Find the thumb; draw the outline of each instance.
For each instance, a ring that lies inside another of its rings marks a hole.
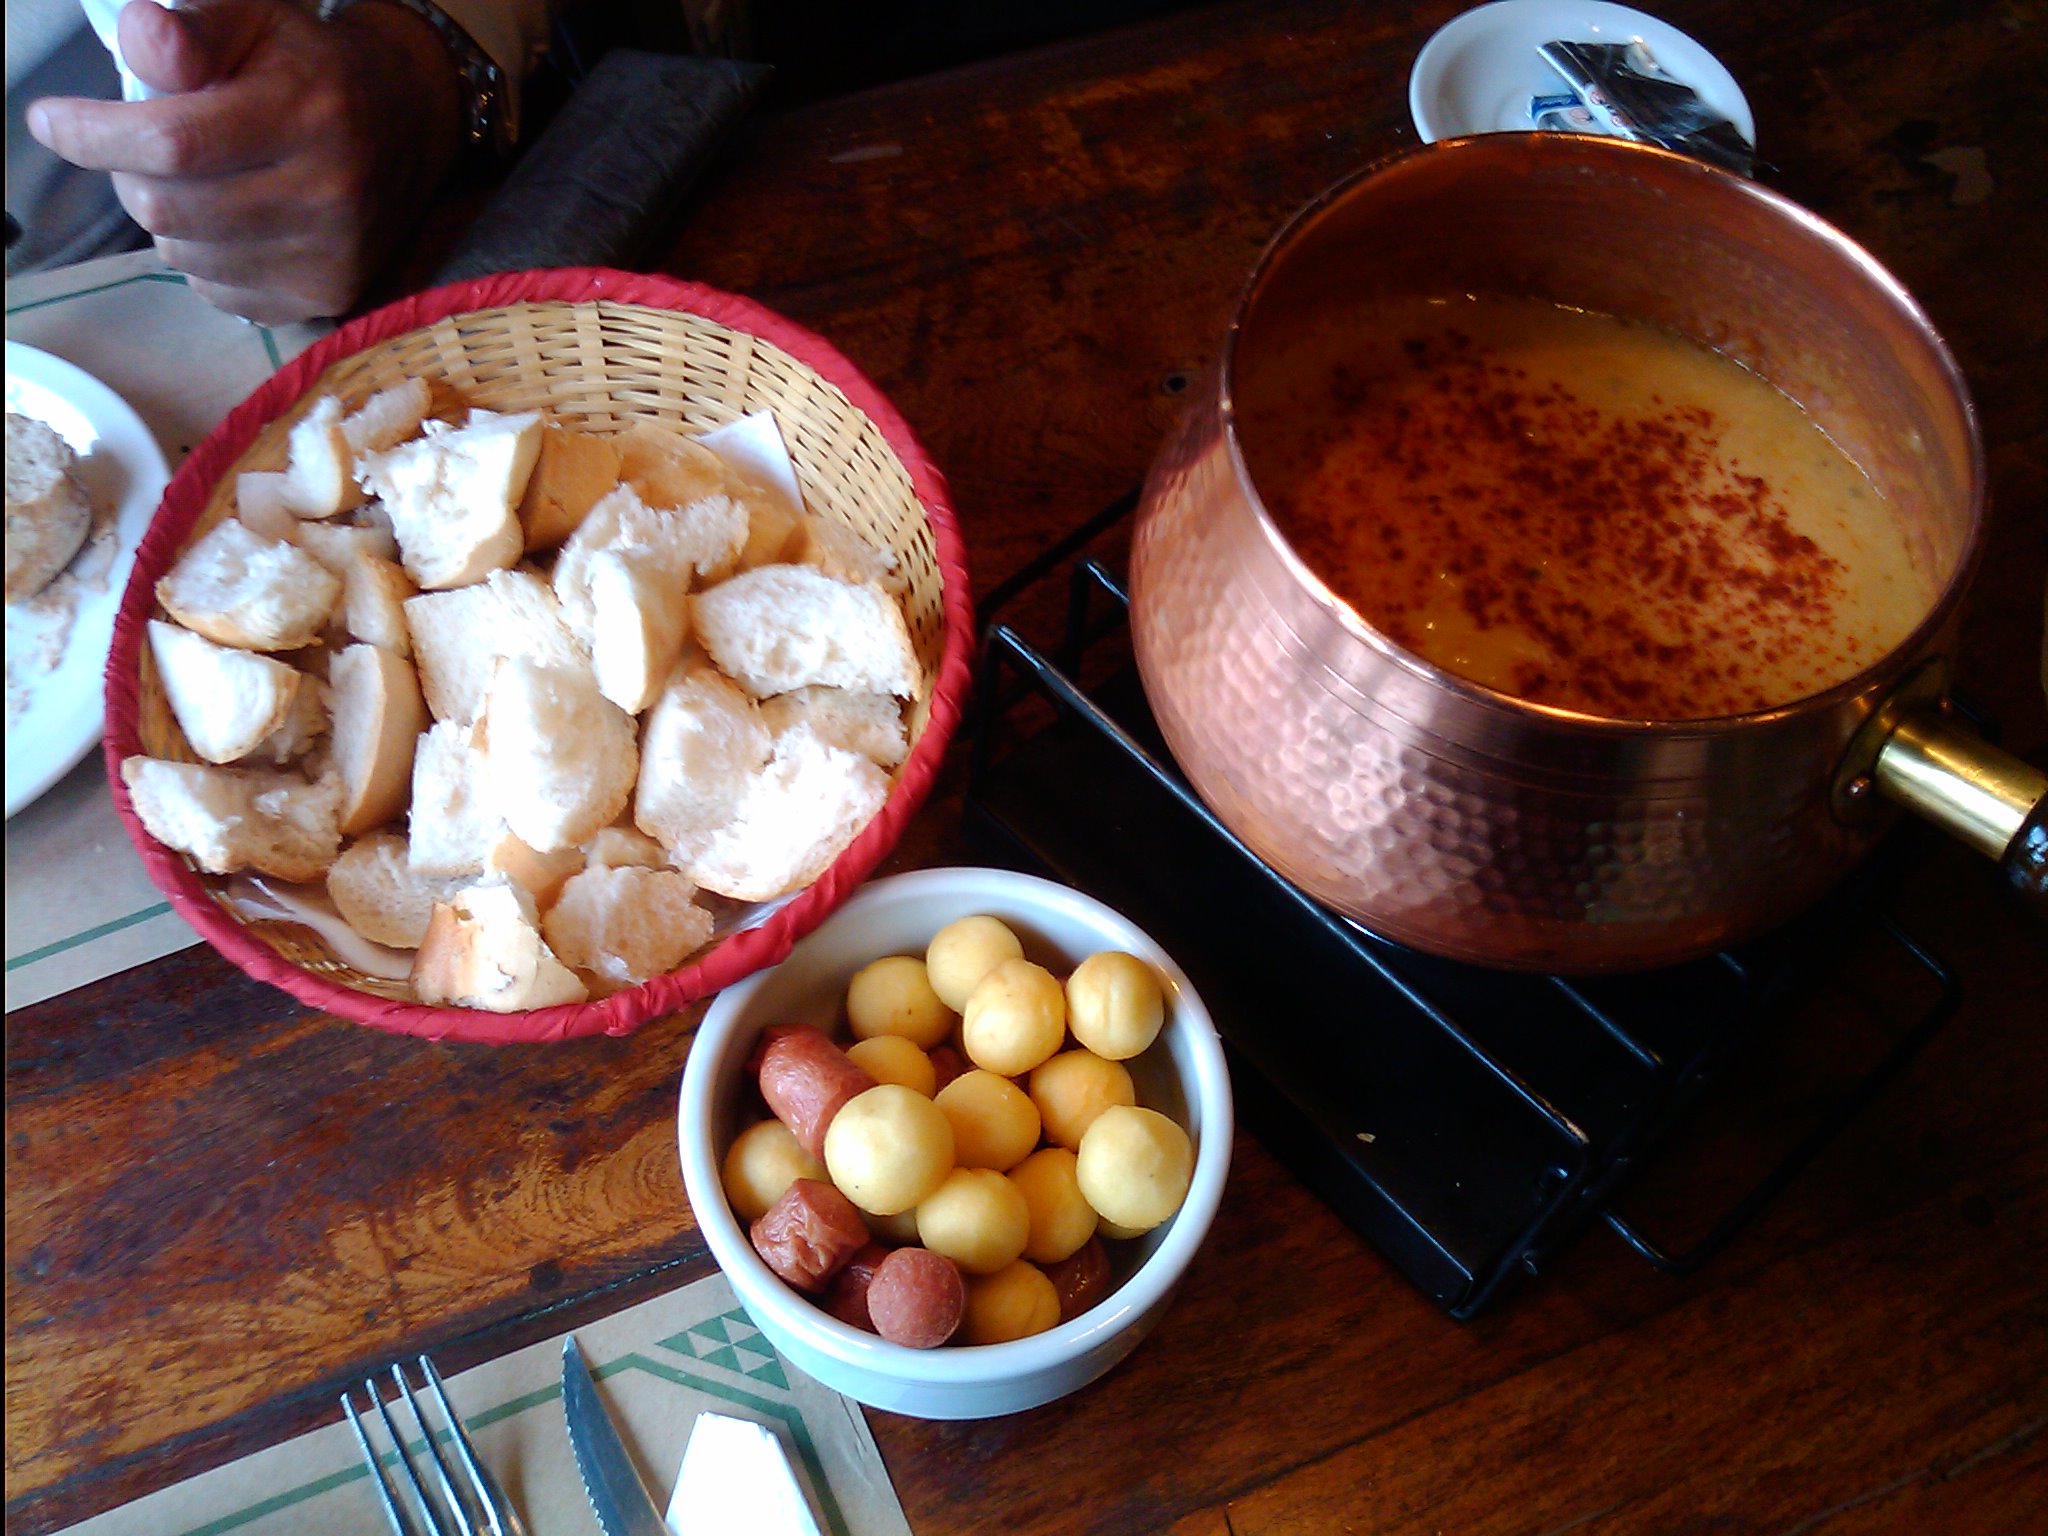
[[[175,11],[157,0],[130,0],[118,17],[118,37],[122,55],[130,70],[147,85],[166,94],[191,91],[232,78],[275,22],[278,0],[177,0]]]

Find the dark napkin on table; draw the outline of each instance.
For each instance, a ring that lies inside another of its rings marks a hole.
[[[673,214],[676,206],[756,100],[771,71],[766,65],[614,48],[600,59],[521,158],[435,275],[435,285],[467,280],[498,272],[565,266],[633,267]]]

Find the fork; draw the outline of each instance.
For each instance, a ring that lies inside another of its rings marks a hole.
[[[390,1368],[398,1390],[392,1401],[402,1397],[411,1412],[439,1498],[430,1497],[422,1476],[417,1447],[410,1450],[389,1405],[379,1394],[376,1376],[365,1379],[364,1390],[394,1447],[389,1457],[411,1494],[411,1509],[385,1473],[384,1460],[377,1455],[350,1393],[344,1393],[340,1401],[355,1435],[394,1536],[421,1536],[411,1510],[422,1513],[430,1536],[527,1536],[526,1527],[506,1494],[477,1456],[465,1427],[454,1413],[439,1373],[428,1356],[420,1355],[416,1363],[447,1427],[446,1439],[466,1477],[467,1498],[461,1493],[401,1363]]]

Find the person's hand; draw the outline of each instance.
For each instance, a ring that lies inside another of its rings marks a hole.
[[[132,72],[165,96],[133,103],[53,97],[31,104],[26,119],[32,135],[68,162],[111,172],[119,200],[154,240],[166,264],[189,275],[196,290],[221,308],[270,323],[343,313],[415,221],[453,160],[460,138],[460,96],[454,63],[427,21],[400,6],[366,0],[326,24],[282,0],[185,0],[177,12],[136,0],[119,17],[120,48]]]

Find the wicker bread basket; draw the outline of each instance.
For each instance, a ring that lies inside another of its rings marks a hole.
[[[943,480],[894,410],[846,359],[817,337],[742,298],[681,281],[603,270],[576,269],[507,274],[429,292],[365,316],[324,339],[273,377],[194,450],[171,483],[141,547],[119,612],[108,665],[106,758],[116,805],[154,880],[181,914],[238,967],[313,1006],[376,1027],[424,1036],[498,1042],[549,1041],[593,1033],[622,1034],[779,960],[855,888],[891,848],[928,791],[967,691],[972,627],[964,553]],[[754,927],[725,936],[677,971],[599,1001],[505,1014],[417,1004],[405,984],[371,977],[345,963],[311,928],[246,918],[221,899],[226,884],[150,838],[135,814],[118,767],[132,753],[197,762],[176,725],[146,642],[146,621],[160,614],[153,586],[190,542],[229,513],[239,471],[283,468],[288,427],[321,395],[338,394],[351,403],[409,375],[448,385],[473,404],[503,411],[543,408],[571,426],[611,432],[643,419],[700,432],[758,409],[772,409],[794,461],[807,505],[896,553],[908,585],[903,604],[928,687],[909,716],[910,752],[881,811],[825,873]]]

